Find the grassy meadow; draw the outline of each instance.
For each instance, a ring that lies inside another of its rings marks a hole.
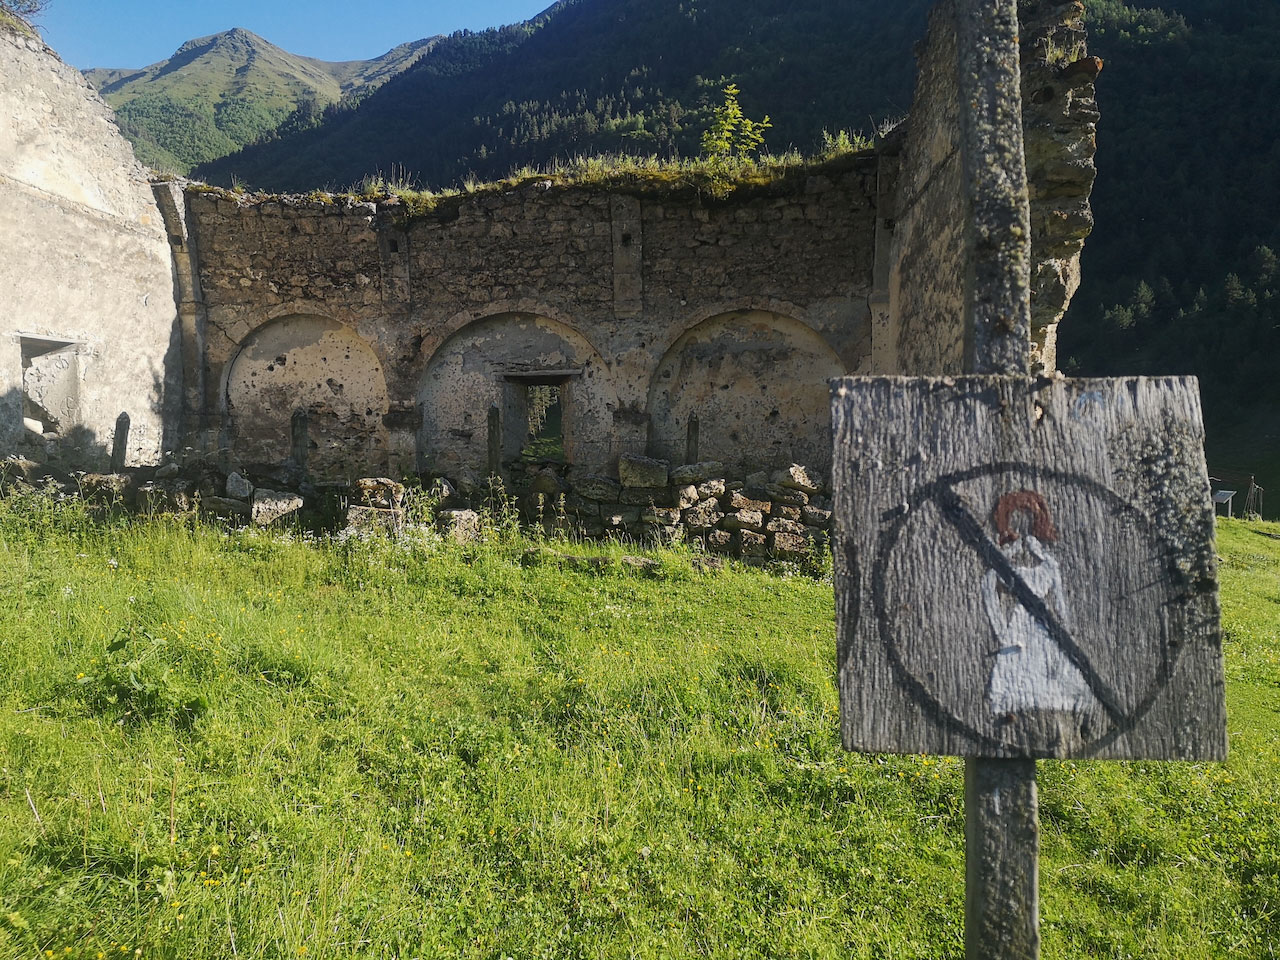
[[[37,500],[0,502],[0,956],[20,958],[612,958],[651,957],[960,958],[963,953],[962,763],[942,758],[844,755],[837,742],[832,585],[819,577],[735,568],[702,571],[679,549],[656,553],[652,570],[622,564],[620,549],[556,544],[556,550],[608,556],[598,566],[569,567],[511,534],[480,545],[307,540],[163,520],[98,522]],[[1228,764],[1042,763],[1042,922],[1045,958],[1276,958],[1280,940],[1280,524],[1224,522],[1220,529],[1232,757]]]

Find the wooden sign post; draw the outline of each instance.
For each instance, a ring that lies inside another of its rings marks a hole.
[[[1075,380],[974,375],[957,378],[850,378],[833,383],[835,531],[842,736],[848,750],[966,757],[967,939],[970,958],[1025,958],[1038,956],[1036,758],[1223,759],[1226,751],[1224,695],[1211,504],[1196,383],[1190,379]]]
[[[853,378],[833,382],[835,548],[842,734],[847,750],[955,755],[966,758],[966,957],[970,960],[1035,960],[1039,955],[1036,760],[1055,757],[1218,759],[1225,757],[1225,716],[1213,530],[1198,391],[1192,379],[1071,380],[1030,377],[1032,233],[1022,120],[1019,0],[938,0],[920,56],[923,76],[898,160],[898,207],[886,256],[888,308],[876,330],[897,373],[967,375]]]

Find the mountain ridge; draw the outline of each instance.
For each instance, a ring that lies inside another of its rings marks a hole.
[[[121,127],[144,163],[166,172],[186,173],[199,162],[215,159],[253,142],[301,110],[317,111],[368,93],[429,54],[440,38],[434,37],[406,42],[371,60],[328,61],[291,54],[245,28],[237,27],[184,42],[169,58],[141,68],[91,68],[83,73],[115,110]]]
[[[700,151],[700,135],[727,82],[737,82],[748,114],[774,117],[768,145],[775,151],[818,147],[824,128],[872,128],[889,113],[904,114],[910,104],[914,44],[923,34],[928,0],[904,0],[891,10],[874,0],[563,0],[525,23],[447,37],[426,57],[363,100],[357,109],[332,111],[321,122],[293,124],[275,137],[200,166],[196,175],[224,185],[234,179],[272,190],[304,190],[322,186],[345,187],[381,170],[409,170],[429,186],[445,186],[473,175],[485,179],[501,177],[512,168],[601,151],[690,157]]]

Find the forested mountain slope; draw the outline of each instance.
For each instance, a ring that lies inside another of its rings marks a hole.
[[[902,115],[909,109],[913,74],[912,46],[923,34],[927,0],[885,3],[880,0],[563,0],[530,22],[478,33],[460,33],[443,40],[430,55],[349,111],[337,111],[318,126],[294,123],[279,139],[201,167],[199,174],[219,183],[233,177],[270,190],[350,185],[371,172],[406,171],[426,185],[450,184],[471,173],[483,178],[502,176],[514,167],[587,153],[610,152],[692,156],[726,78],[738,82],[747,115],[774,117],[767,145],[775,151],[816,146],[824,129],[871,128],[887,115]]]
[[[1102,113],[1094,204],[1097,225],[1084,253],[1084,284],[1061,330],[1059,357],[1068,374],[1198,374],[1208,422],[1211,473],[1258,473],[1260,483],[1271,482],[1273,509],[1280,506],[1280,274],[1275,256],[1280,250],[1280,6],[1272,0],[1168,0],[1141,4],[1086,0],[1091,14],[1091,48],[1108,62],[1097,89]]]
[[[319,116],[325,106],[358,97],[413,64],[433,47],[434,39],[402,44],[376,60],[333,63],[290,54],[249,31],[238,28],[185,43],[171,58],[139,70],[95,69],[84,72],[115,110],[123,132],[133,141],[140,160],[157,169],[185,173],[195,164],[221,157],[261,137],[294,115]]]

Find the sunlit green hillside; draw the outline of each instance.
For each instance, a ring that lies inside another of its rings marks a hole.
[[[85,72],[114,109],[124,133],[133,141],[140,160],[157,169],[185,173],[196,164],[223,156],[251,143],[295,114],[321,116],[327,106],[362,95],[413,64],[430,49],[435,41],[424,40],[403,44],[376,60],[332,63],[291,54],[240,28],[187,42],[169,59],[139,70],[96,69]]]

